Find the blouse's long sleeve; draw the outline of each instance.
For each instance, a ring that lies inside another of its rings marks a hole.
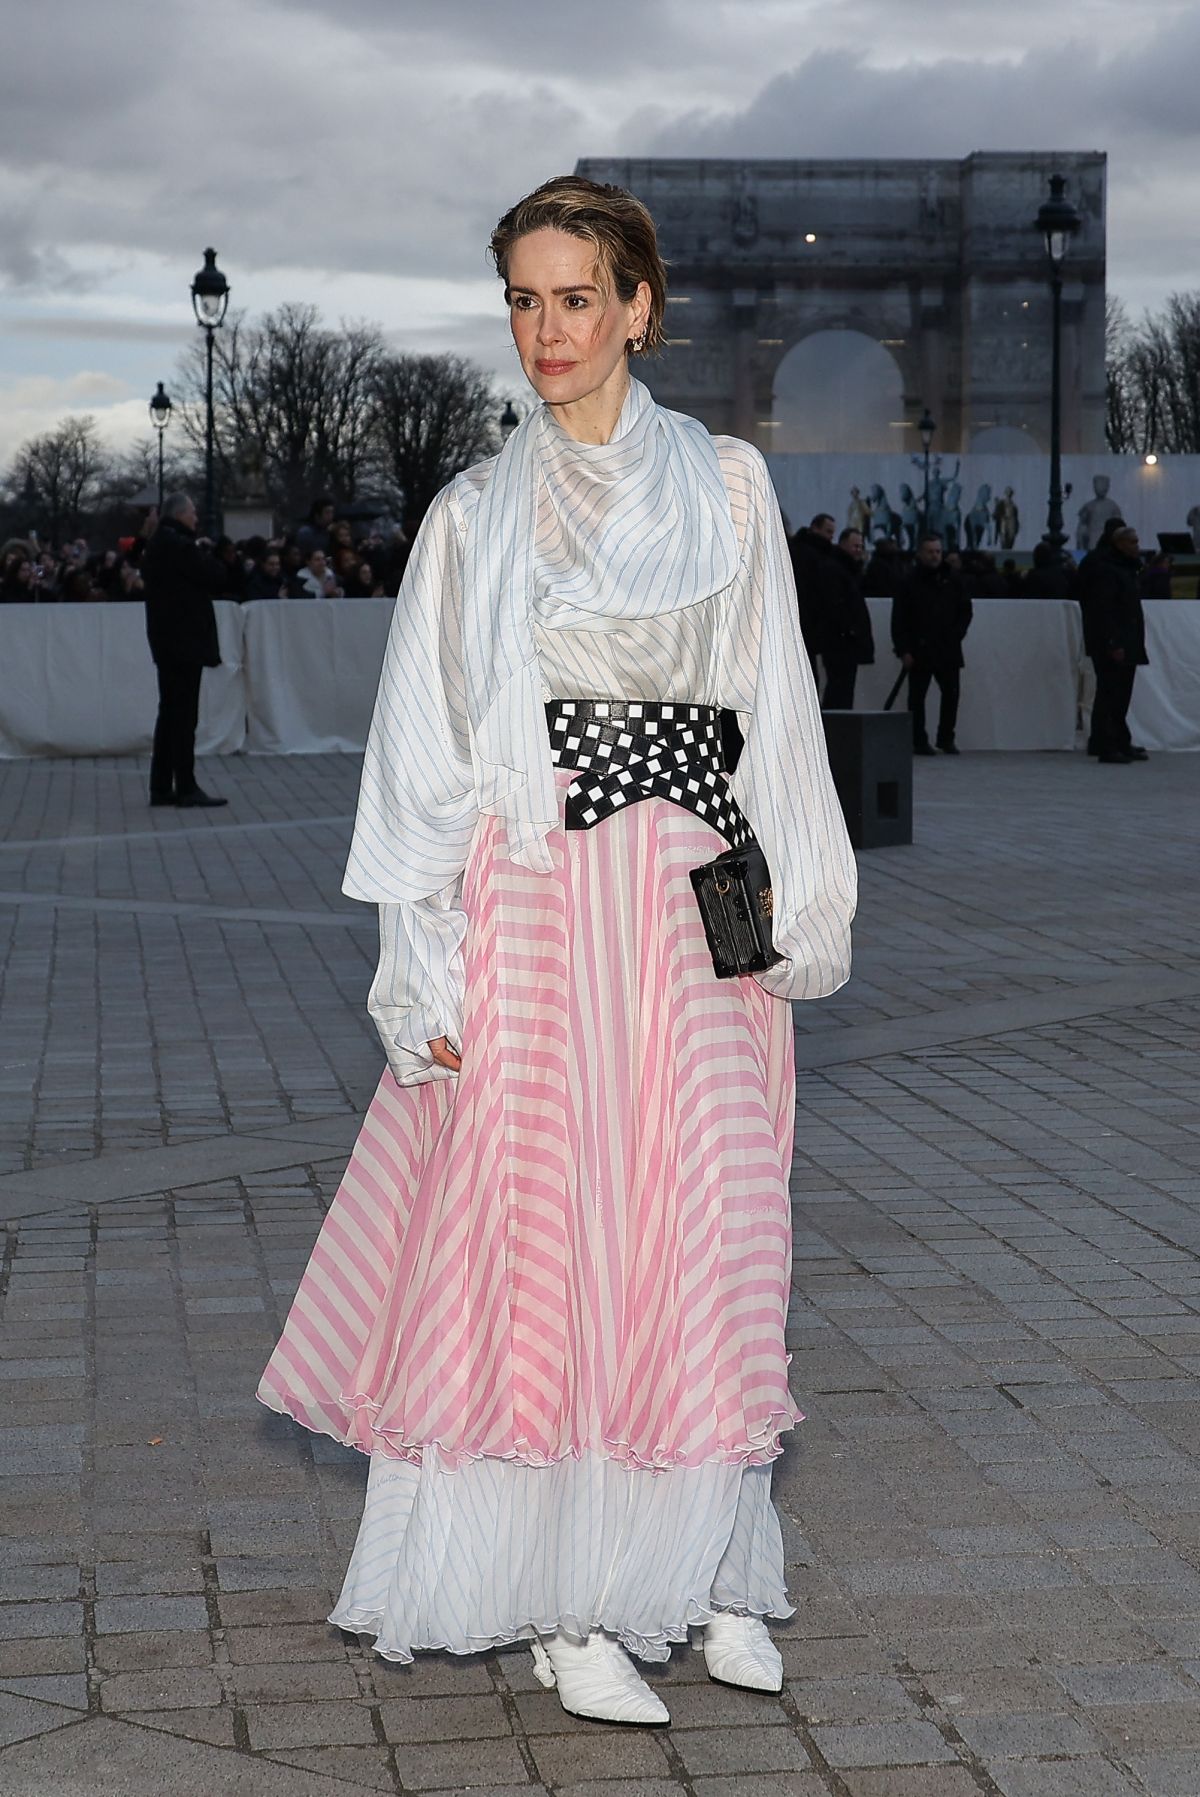
[[[394,612],[365,759],[356,822],[342,891],[379,907],[380,959],[367,1002],[396,1080],[405,1085],[454,1076],[433,1062],[426,1043],[444,1035],[461,1048],[463,1012],[462,946],[467,921],[460,902],[461,880],[477,818],[474,776],[463,698],[461,640],[462,519],[451,487],[436,499],[416,540]]]
[[[757,977],[767,990],[782,998],[803,999],[829,995],[848,980],[850,968],[850,928],[857,896],[856,866],[830,772],[813,677],[801,636],[791,567],[779,509],[763,458],[739,443],[743,494],[731,494],[742,535],[741,561],[717,646],[718,703],[738,711],[746,745],[730,787],[756,831],[771,870],[774,895],[773,940],[784,961]]]
[[[368,997],[368,1010],[378,1031],[393,1075],[401,1086],[455,1077],[450,1071],[435,1064],[427,1043],[443,1035],[461,1053],[464,1004],[463,942],[467,920],[459,902],[458,882],[441,893],[423,900],[379,905],[379,964]]]

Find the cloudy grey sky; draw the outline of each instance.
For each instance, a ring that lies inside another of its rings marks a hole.
[[[238,306],[254,313],[285,299],[311,299],[329,316],[378,320],[400,347],[468,352],[520,385],[484,247],[493,220],[519,194],[586,155],[959,156],[976,149],[1105,149],[1109,155],[1109,285],[1137,310],[1200,282],[1200,100],[1200,9],[1193,0],[1004,0],[347,0],[4,0],[11,32],[0,80],[0,461],[22,438],[68,412],[93,411],[114,440],[144,434],[146,400],[194,331],[187,288],[206,244],[215,244]]]

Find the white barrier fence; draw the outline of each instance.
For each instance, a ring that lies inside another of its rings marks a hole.
[[[197,746],[201,754],[356,752],[365,742],[394,601],[216,603],[223,666],[204,675]],[[135,754],[149,749],[157,701],[154,672],[145,639],[143,607],[136,603],[0,607],[0,758]],[[1079,608],[1068,601],[978,600],[967,646],[957,740],[964,749],[1069,750],[1074,746],[1077,684],[1082,649]],[[1150,665],[1138,672],[1131,718],[1134,739],[1151,749],[1200,749],[1200,601],[1150,601],[1145,606]],[[877,662],[860,671],[856,699],[859,709],[879,708],[898,671],[890,646],[890,602],[870,600]]]

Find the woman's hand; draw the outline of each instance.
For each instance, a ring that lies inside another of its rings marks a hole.
[[[442,1036],[427,1042],[434,1063],[455,1073],[461,1071],[461,1057],[450,1046],[446,1037]]]

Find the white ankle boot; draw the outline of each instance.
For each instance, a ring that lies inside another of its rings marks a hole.
[[[713,1617],[703,1628],[702,1648],[710,1677],[719,1682],[747,1689],[774,1693],[783,1690],[783,1662],[763,1622],[757,1618],[722,1612]]]
[[[531,1641],[535,1676],[546,1689],[556,1688],[565,1711],[584,1718],[617,1723],[660,1725],[670,1723],[669,1712],[651,1689],[643,1682],[623,1650],[601,1631],[595,1631],[582,1646],[559,1634]]]

